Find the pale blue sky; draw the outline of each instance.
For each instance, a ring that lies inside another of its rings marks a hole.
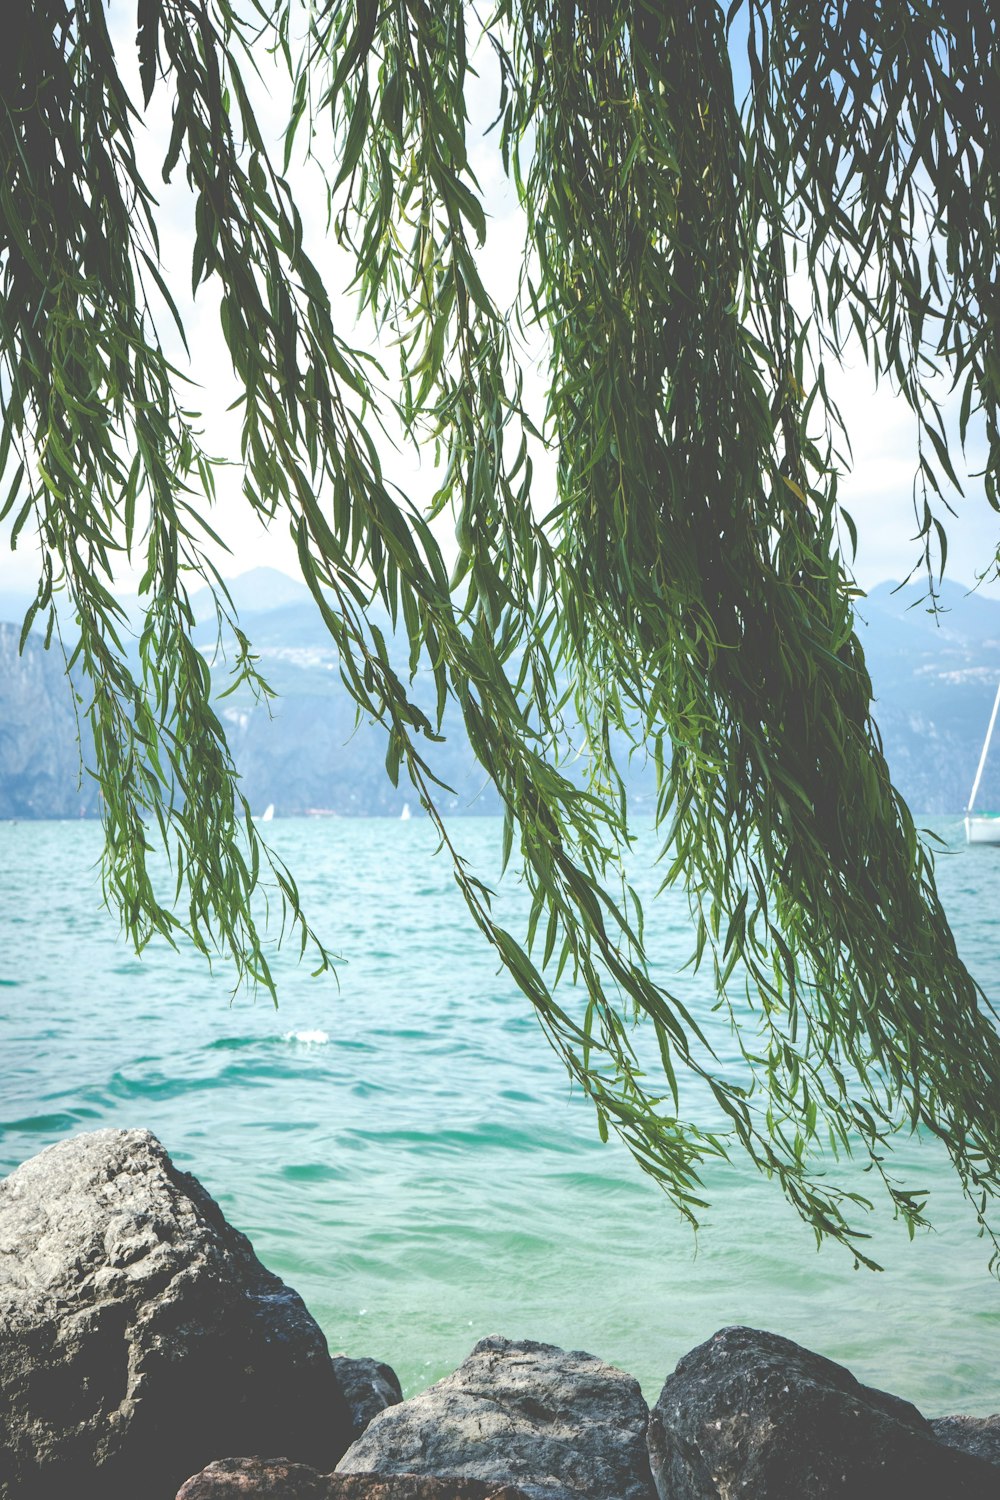
[[[854,574],[864,589],[886,578],[902,578],[917,561],[912,489],[915,460],[914,421],[906,406],[887,388],[876,391],[859,355],[856,365],[834,376],[830,384],[846,418],[853,445],[853,470],[841,480],[842,499],[857,525],[860,541]],[[227,406],[237,394],[218,327],[215,298],[203,290],[196,305],[182,303],[193,353],[192,367],[200,387],[191,398],[205,410],[206,448],[214,453],[238,452],[238,427]],[[481,254],[483,278],[501,301],[511,293],[524,235],[521,216],[492,138],[473,147],[473,158],[490,217],[488,241]],[[233,555],[221,564],[228,577],[264,564],[297,574],[295,551],[282,523],[266,534],[242,502],[236,471],[222,482],[213,524],[227,540]],[[987,506],[980,481],[970,480],[964,500],[956,496],[954,519],[938,506],[949,535],[948,577],[969,584],[987,567],[1000,539],[1000,518]],[[163,190],[163,253],[173,286],[189,285],[190,206],[178,172],[174,186]],[[325,217],[318,185],[301,169],[294,176],[314,254],[346,286],[348,265],[334,246],[322,244]],[[33,589],[37,570],[28,537],[23,537],[16,554],[0,545],[0,588]],[[415,496],[431,493],[430,464],[386,453],[388,474]],[[159,181],[158,160],[167,127],[169,102],[161,88],[152,105],[147,161],[150,180]],[[130,66],[135,8],[127,2],[110,8],[124,67]],[[487,58],[473,100],[475,129],[493,117],[495,94]],[[276,140],[283,121],[282,88],[277,81],[260,102],[264,125]],[[543,461],[536,467],[540,510],[547,509],[553,469]],[[541,371],[529,383],[539,409],[545,396]],[[339,304],[343,322],[353,321],[352,304],[345,296]],[[1000,596],[1000,585],[991,583],[986,591]],[[972,453],[972,468],[982,454]],[[121,579],[126,588],[135,578]]]

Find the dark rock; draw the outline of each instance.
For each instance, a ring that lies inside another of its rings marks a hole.
[[[216,1457],[235,1452],[283,1453],[330,1470],[351,1438],[350,1418],[331,1365],[324,1336],[296,1294],[259,1263],[248,1240],[231,1227],[197,1179],[176,1169],[161,1145],[148,1131],[103,1130],[52,1146],[0,1182],[0,1496],[23,1500],[99,1490],[103,1500],[173,1497],[180,1482]]]
[[[493,1336],[479,1342],[459,1369],[417,1397],[382,1411],[339,1463],[338,1473],[414,1473],[444,1476],[469,1476],[488,1482],[514,1484],[539,1500],[654,1500],[644,1439],[648,1412],[635,1379],[589,1355],[529,1341],[515,1342]]]
[[[324,1500],[530,1500],[526,1493],[516,1486],[460,1477],[445,1478],[418,1474],[335,1474],[329,1476],[329,1490]]]
[[[528,1496],[516,1486],[469,1478],[453,1477],[445,1478],[421,1474],[335,1473],[328,1477],[329,1490],[323,1500],[529,1500]]]
[[[738,1327],[725,1329],[684,1357],[666,1382],[650,1417],[649,1446],[653,1474],[660,1500],[829,1500],[886,1500],[898,1496],[914,1500],[998,1500],[998,1471],[983,1460],[945,1445],[915,1407],[897,1397],[862,1385],[844,1368],[774,1334]]]
[[[260,1500],[329,1500],[329,1477],[312,1468],[283,1458],[265,1459],[246,1457],[217,1460],[187,1480],[177,1493],[176,1500],[238,1500],[242,1497],[256,1497]]]
[[[979,1457],[996,1465],[1000,1465],[1000,1413],[984,1418],[977,1418],[961,1415],[932,1419],[930,1424],[938,1441]]]
[[[411,1474],[319,1474],[316,1470],[281,1459],[269,1460],[238,1458],[216,1462],[186,1482],[175,1500],[239,1500],[243,1497],[256,1497],[260,1500],[528,1500],[521,1491],[511,1486],[501,1486],[472,1479],[453,1478],[447,1479]]]
[[[352,1358],[338,1353],[332,1356],[334,1371],[351,1413],[354,1438],[360,1436],[374,1417],[388,1406],[402,1402],[402,1390],[397,1376],[390,1366],[370,1358]]]

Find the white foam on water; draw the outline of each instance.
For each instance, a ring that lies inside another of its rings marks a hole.
[[[296,1042],[310,1046],[314,1045],[318,1046],[325,1045],[329,1042],[329,1036],[327,1032],[317,1029],[296,1031],[292,1030],[285,1033],[282,1039],[287,1042]]]

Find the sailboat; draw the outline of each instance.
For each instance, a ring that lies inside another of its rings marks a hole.
[[[1000,813],[987,813],[973,814],[973,808],[979,788],[1000,706],[1000,686],[999,684],[994,704],[966,812],[965,823],[966,835],[968,843],[1000,844]]]

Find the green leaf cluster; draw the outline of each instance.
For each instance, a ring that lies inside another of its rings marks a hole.
[[[288,525],[359,714],[385,726],[387,774],[409,778],[441,838],[470,911],[598,1114],[693,1222],[703,1205],[702,1164],[740,1145],[814,1227],[870,1264],[854,1214],[867,1201],[824,1174],[816,1151],[861,1152],[911,1232],[923,1219],[921,1196],[894,1179],[885,1154],[897,1130],[925,1130],[944,1141],[985,1232],[1000,1176],[1000,1041],[986,1000],[959,960],[923,846],[882,756],[838,528],[837,456],[846,439],[825,375],[853,337],[917,413],[920,535],[945,541],[934,503],[958,483],[939,393],[942,371],[961,389],[960,443],[982,421],[990,448],[986,493],[996,503],[996,39],[980,7],[737,0],[727,15],[715,4],[501,0],[485,20],[460,1],[138,0],[139,102],[123,87],[100,0],[39,0],[26,7],[0,62],[0,459],[14,535],[36,526],[44,562],[33,618],[63,589],[72,600],[106,813],[106,889],[138,947],[155,932],[229,950],[240,976],[274,988],[251,898],[267,871],[304,947],[314,942],[291,875],[264,846],[240,794],[203,659],[191,643],[190,578],[213,583],[222,625],[239,630],[223,585],[205,555],[215,464],[202,448],[184,377],[164,356],[153,309],[178,314],[158,264],[156,199],[136,164],[135,131],[154,94],[170,91],[172,126],[162,172],[184,172],[194,201],[191,285],[218,288],[222,331],[239,381],[243,493],[258,516]],[[664,884],[683,884],[693,909],[693,963],[711,965],[719,1004],[741,989],[760,1023],[738,1032],[752,1085],[725,1075],[697,1017],[647,969],[641,908],[621,873],[631,839],[622,770],[611,751],[622,735],[656,763]],[[451,700],[504,807],[503,851],[531,892],[528,932],[507,932],[440,816],[433,748]],[[493,149],[518,190],[528,238],[516,305],[497,308],[480,271],[489,224],[468,141],[468,101],[487,48],[500,70]],[[303,148],[324,171],[331,226],[353,260],[354,288],[398,365],[392,378],[337,330],[325,274],[310,256],[287,173]],[[426,513],[386,482],[380,458],[382,412],[440,462],[440,485]],[[244,77],[264,48],[288,72],[291,106],[280,165],[263,139]],[[143,559],[141,672],[129,669],[112,581],[122,557]],[[550,358],[545,422],[524,409],[522,340],[543,335]],[[709,1087],[726,1130],[684,1119],[681,1081],[692,1072]],[[146,863],[154,835],[171,853],[176,901],[158,893]],[[733,23],[746,27],[750,92],[737,98],[730,49]],[[370,609],[377,601],[409,642],[403,674]],[[655,1034],[661,1076],[648,1077],[634,1039],[637,1018]],[[542,443],[555,452],[556,492],[541,497],[534,469]],[[235,676],[269,693],[241,634]],[[452,516],[458,563],[449,571],[439,537]],[[586,777],[574,762],[567,723],[586,738]],[[434,685],[432,710],[416,703],[416,672]]]

